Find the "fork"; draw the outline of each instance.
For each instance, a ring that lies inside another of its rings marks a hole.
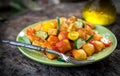
[[[69,63],[76,64],[85,64],[88,63],[86,64],[91,63],[94,61],[94,58],[89,59],[85,60],[77,60],[74,58],[70,56],[68,56],[62,53],[60,53],[54,50],[41,47],[42,46],[37,46],[33,45],[20,42],[16,41],[8,40],[4,40],[0,39],[0,43],[2,43],[11,44],[11,45],[24,47],[32,49],[39,51],[52,53],[60,56],[60,58]]]

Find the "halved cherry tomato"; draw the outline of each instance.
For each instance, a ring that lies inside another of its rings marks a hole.
[[[101,38],[101,42],[106,46],[104,47],[109,47],[112,43],[109,39],[105,38]]]
[[[68,33],[68,37],[69,39],[74,41],[74,40],[78,39],[79,35],[79,33],[75,31],[72,31]]]

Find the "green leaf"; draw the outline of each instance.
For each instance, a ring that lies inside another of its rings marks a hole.
[[[26,43],[31,44],[30,40],[24,36],[23,37],[19,37],[19,41]]]

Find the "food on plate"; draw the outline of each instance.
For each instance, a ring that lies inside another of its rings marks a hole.
[[[106,38],[100,34],[98,34],[100,33],[93,30],[96,28],[95,25],[87,22],[74,16],[72,16],[68,18],[62,17],[58,17],[55,19],[54,19],[47,21],[40,22],[40,23],[35,25],[34,27],[30,27],[26,29],[26,37],[30,40],[33,45],[41,46],[45,48],[52,49],[56,51],[73,57],[78,60],[83,60],[87,59],[87,57],[91,56],[96,53],[98,53],[104,49],[112,45],[112,42],[107,38]],[[60,56],[50,53],[46,52],[42,53],[49,59],[52,60],[57,58]]]

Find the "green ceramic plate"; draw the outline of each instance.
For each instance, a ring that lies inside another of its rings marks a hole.
[[[54,60],[50,60],[46,58],[43,54],[37,51],[22,47],[18,47],[21,52],[26,56],[31,59],[39,62],[45,64],[56,66],[67,67],[76,66],[80,66],[89,64],[90,63],[76,65],[71,63],[67,63],[62,61],[57,60],[59,59]],[[100,34],[108,38],[112,41],[112,45],[111,46],[96,54],[95,54],[89,58],[94,58],[95,59],[92,63],[100,60],[103,59],[108,56],[113,52],[116,47],[117,43],[116,37],[115,36],[111,31],[104,27],[99,25],[96,25],[96,27],[95,31],[99,32]],[[28,40],[25,36],[25,30],[30,27],[33,27],[40,23],[40,22],[33,24],[27,27],[20,32],[17,37],[17,41],[26,43],[30,43],[29,38]]]

